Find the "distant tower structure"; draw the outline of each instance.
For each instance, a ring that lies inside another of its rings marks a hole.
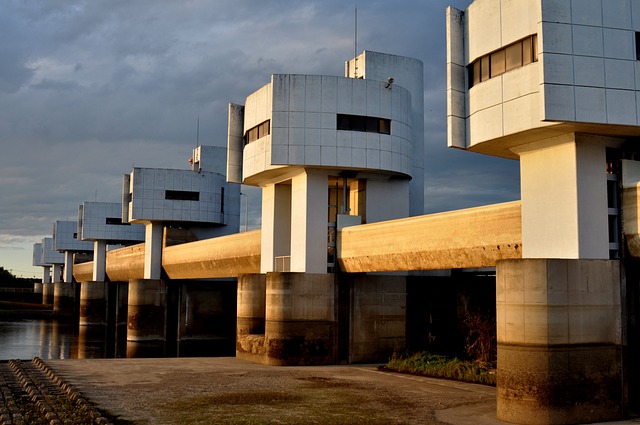
[[[325,364],[339,361],[362,362],[384,357],[405,341],[406,280],[404,276],[363,276],[358,283],[336,282],[338,235],[342,227],[406,217],[424,213],[423,160],[424,149],[423,64],[416,59],[367,51],[345,64],[345,77],[286,74],[273,75],[270,82],[247,97],[245,105],[229,105],[227,177],[229,181],[261,187],[262,193],[261,274],[239,276],[238,291],[237,356],[269,364]],[[361,339],[352,336],[346,318],[351,313],[355,323],[371,323],[387,319],[388,326],[374,330]],[[345,314],[340,325],[336,313],[338,286],[346,288],[353,284],[359,288],[341,295]],[[279,347],[287,347],[287,359],[282,358]],[[381,298],[387,300],[372,306],[371,300]]]
[[[43,238],[41,244],[41,254],[40,263],[44,265],[44,274],[42,288],[43,300],[43,304],[53,305],[54,301],[54,289],[55,283],[61,283],[61,272],[65,259],[64,254],[58,251],[54,250],[53,238]],[[49,270],[51,270],[51,276],[49,276]]]
[[[228,177],[230,181],[262,187],[262,272],[281,271],[325,273],[335,268],[335,232],[341,217],[353,224],[369,223],[420,214],[424,211],[423,180],[424,129],[423,106],[423,65],[416,59],[373,52],[365,52],[345,64],[345,77],[312,75],[273,75],[269,83],[246,98],[245,106],[229,105]],[[358,78],[353,78],[356,61],[358,65]]]
[[[620,319],[632,302],[626,302],[619,258],[623,257],[621,175],[630,177],[623,185],[633,206],[638,203],[639,161],[624,160],[637,158],[640,129],[640,76],[638,72],[640,11],[636,0],[530,0],[524,1],[474,0],[464,12],[451,7],[447,11],[447,54],[448,146],[520,161],[523,259],[497,263],[498,418],[513,423],[575,423],[619,420],[626,408],[624,392],[639,385],[625,370],[626,329]],[[625,226],[637,225],[636,207],[626,209]],[[630,341],[637,341],[639,336],[629,333]],[[586,395],[581,388],[594,389]]]
[[[240,198],[240,185],[227,182],[224,174],[226,156],[224,147],[199,146],[193,150],[191,170],[181,170],[134,167],[131,173],[124,175],[123,185],[122,218],[124,223],[145,224],[144,274],[142,279],[129,281],[128,292],[128,317],[127,340],[131,343],[166,340],[167,299],[168,282],[162,279],[162,257],[163,245],[239,233]]]
[[[90,253],[94,250],[91,242],[83,241],[78,238],[78,222],[74,221],[55,221],[53,228],[53,249],[63,253],[64,257],[63,282],[68,283],[73,282],[73,255],[76,253]]]

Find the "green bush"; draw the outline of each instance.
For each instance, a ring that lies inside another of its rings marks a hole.
[[[482,384],[496,386],[496,377],[495,370],[485,363],[474,361],[466,361],[441,355],[431,354],[427,352],[421,352],[408,355],[399,355],[395,353],[383,369],[404,373]]]

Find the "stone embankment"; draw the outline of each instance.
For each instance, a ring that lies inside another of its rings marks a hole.
[[[0,363],[0,425],[19,425],[34,424],[39,425],[78,424],[110,424],[109,420],[96,409],[75,389],[60,378],[40,359],[36,357],[32,361],[26,362],[15,360]]]

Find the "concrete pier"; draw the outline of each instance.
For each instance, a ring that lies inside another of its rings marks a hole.
[[[141,279],[129,281],[128,297],[127,341],[140,342],[151,342],[166,341],[167,335],[167,307],[168,283],[160,279]]]
[[[54,296],[55,290],[54,283],[52,282],[43,282],[42,287],[42,303],[45,305],[53,305],[54,301]]]
[[[80,315],[79,322],[80,326],[102,326],[107,325],[108,297],[108,288],[106,282],[96,281],[90,281],[81,283],[80,298]]]
[[[572,424],[611,421],[622,419],[624,406],[623,385],[621,303],[621,276],[619,260],[561,260],[531,259],[502,261],[498,263],[496,290],[498,357],[497,388],[497,418],[507,422],[525,424]]]
[[[335,308],[335,278],[334,274],[288,273],[273,272],[266,275],[265,348],[265,363],[272,365],[310,365],[335,364],[337,356],[337,320]]]
[[[245,274],[238,277],[237,303],[236,346],[236,356],[251,361],[255,361],[260,363],[264,362],[265,350],[264,344],[265,334],[266,284],[266,274]]]
[[[63,315],[74,315],[78,310],[78,284],[71,282],[58,282],[54,284],[54,292],[53,309],[56,314]]]

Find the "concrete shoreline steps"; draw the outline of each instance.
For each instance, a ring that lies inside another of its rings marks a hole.
[[[36,356],[30,361],[12,360],[0,363],[0,425],[19,425],[33,423],[55,425],[66,423],[74,423],[105,425],[112,423],[106,418],[75,389],[62,380],[46,363]]]

